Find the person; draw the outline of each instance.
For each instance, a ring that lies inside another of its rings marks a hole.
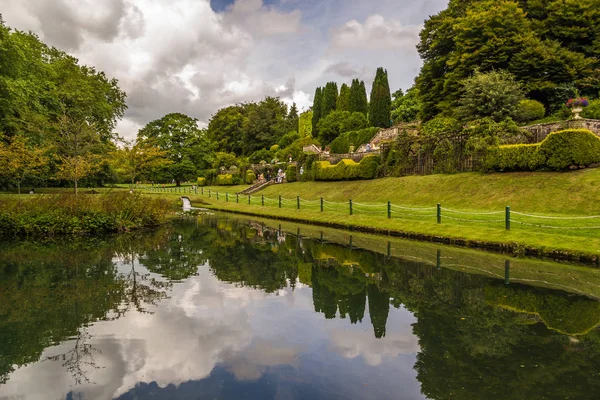
[[[282,183],[282,179],[283,173],[282,169],[279,169],[278,172],[277,179],[277,183]]]
[[[371,151],[371,147],[370,143],[367,143],[366,146],[366,151],[369,152]]]
[[[36,189],[32,188],[31,189],[29,192],[29,194],[35,194],[35,190]]]
[[[259,182],[264,182],[265,180],[264,174],[262,172],[259,176]]]
[[[303,166],[301,166],[300,169],[300,175],[303,175],[304,171]]]

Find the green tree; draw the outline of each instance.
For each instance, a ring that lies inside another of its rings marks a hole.
[[[298,132],[299,130],[299,119],[298,110],[295,102],[293,104],[287,116],[287,130],[290,131],[294,131]]]
[[[151,169],[165,167],[171,163],[171,160],[167,158],[167,153],[154,144],[150,141],[136,140],[135,143],[124,141],[124,146],[113,152],[111,158],[114,165],[122,173],[126,175],[132,186],[139,176],[145,173],[151,173]]]
[[[418,89],[416,87],[413,87],[403,94],[401,89],[394,93],[394,99],[391,106],[391,115],[394,122],[413,122],[418,120],[421,106]]]
[[[517,106],[524,98],[520,83],[516,81],[513,75],[505,71],[493,71],[485,73],[476,70],[473,76],[462,81],[463,88],[457,111],[458,116],[465,120],[472,120],[489,117],[498,122],[508,117],[512,117],[515,115]]]
[[[375,127],[386,128],[390,127],[391,117],[391,96],[388,78],[387,71],[382,68],[378,68],[376,74],[372,87],[369,108],[369,121],[370,125]]]
[[[281,137],[288,133],[286,118],[288,113],[286,104],[278,98],[272,97],[267,97],[259,103],[250,103],[246,105],[247,109],[247,119],[243,127],[243,133],[244,143],[242,155],[249,155],[258,150],[265,148],[269,148],[274,144],[278,142]]]
[[[46,154],[48,149],[32,147],[24,136],[19,135],[12,138],[9,144],[0,143],[0,175],[17,185],[18,193],[20,195],[22,182],[27,178],[39,176],[44,173],[48,166],[49,159]]]
[[[312,109],[313,113],[312,120],[312,133],[313,137],[318,136],[318,123],[321,118],[322,102],[322,87],[316,87]]]
[[[367,127],[368,124],[364,114],[358,112],[352,113],[345,111],[334,111],[324,118],[319,123],[319,140],[322,145],[327,145],[337,138],[340,134],[351,131],[359,130]]]
[[[299,117],[299,128],[298,132],[301,138],[308,137],[312,137],[312,125],[313,111],[309,110],[302,113]]]
[[[350,104],[349,109],[350,112],[358,112],[363,113],[366,117],[368,113],[368,104],[366,90],[365,86],[363,81],[359,81],[358,79],[354,79],[350,88],[349,103]]]
[[[195,177],[197,170],[207,168],[212,163],[212,143],[208,140],[206,132],[199,128],[197,120],[181,113],[172,113],[149,123],[138,132],[138,141],[152,140],[166,154],[170,164],[161,168],[179,186],[183,180]]]
[[[228,152],[232,152],[239,155],[245,154],[244,147],[244,132],[243,128],[247,122],[247,111],[245,105],[235,105],[218,110],[210,119],[207,130],[207,134],[210,140],[214,142],[218,151]]]
[[[331,112],[336,111],[336,107],[338,95],[338,90],[336,82],[328,82],[323,90],[322,96],[321,113],[320,119],[326,118]]]
[[[337,110],[340,111],[350,111],[350,87],[345,83],[341,86],[340,90],[340,94],[337,103]]]

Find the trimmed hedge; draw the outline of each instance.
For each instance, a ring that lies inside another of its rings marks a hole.
[[[374,127],[364,129],[346,132],[340,135],[330,143],[330,149],[332,154],[341,154],[348,153],[351,145],[355,146],[355,151],[362,145],[370,142],[377,133],[379,132],[380,128]]]
[[[257,177],[253,170],[247,170],[246,172],[246,176],[245,180],[246,184],[251,185],[257,180]]]
[[[297,166],[295,165],[289,165],[285,172],[286,174],[286,178],[287,182],[291,183],[297,181]]]
[[[572,166],[583,167],[600,162],[600,138],[588,130],[582,129],[571,129],[552,133],[541,143],[530,145],[510,145],[491,148],[487,156],[485,164],[487,169],[498,171],[525,171],[544,170],[563,171],[568,169]]]
[[[320,161],[315,163],[315,180],[320,181],[337,181],[363,179],[372,179],[376,177],[378,169],[380,165],[380,157],[375,155],[363,158],[359,164],[354,161],[349,159],[342,159],[338,164],[332,165],[327,161]]]
[[[200,186],[206,186],[206,178],[202,177],[198,177],[200,178],[197,178],[197,185]]]
[[[216,185],[219,186],[230,186],[234,184],[233,174],[222,174],[217,176],[216,181]]]

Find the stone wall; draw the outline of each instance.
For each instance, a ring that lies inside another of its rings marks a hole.
[[[550,133],[566,129],[588,129],[600,137],[600,120],[584,119],[578,120],[560,121],[521,127],[530,132],[533,136],[533,142],[542,142]]]

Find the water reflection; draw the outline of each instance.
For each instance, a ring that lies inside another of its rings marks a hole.
[[[224,217],[206,217],[153,232],[103,240],[5,244],[0,251],[0,398],[53,399],[215,398],[232,399],[420,399],[595,398],[600,389],[600,304],[595,298],[600,281],[599,271],[574,268],[570,283],[561,278],[559,264],[513,259],[509,285],[504,280],[504,257],[423,246],[406,242],[383,243],[380,238],[317,230]]]

